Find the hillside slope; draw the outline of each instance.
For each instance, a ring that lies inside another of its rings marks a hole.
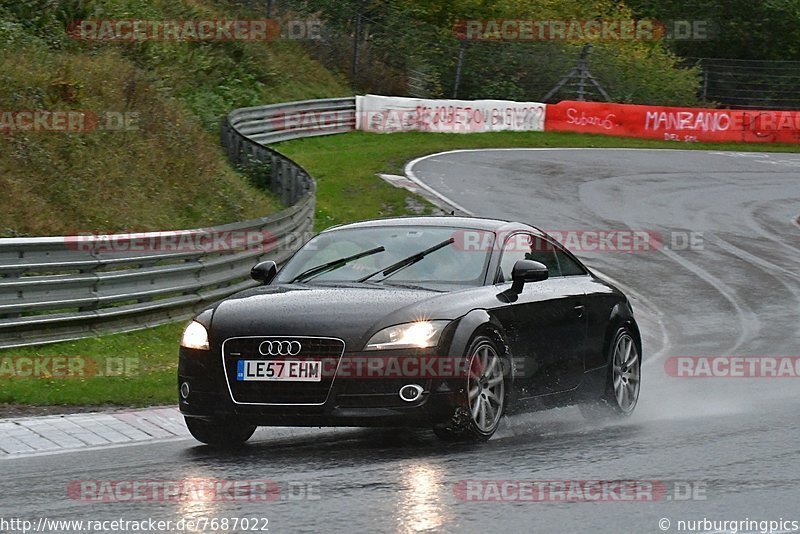
[[[256,188],[229,166],[217,141],[219,120],[226,112],[237,107],[294,99],[349,95],[346,83],[309,58],[296,42],[189,42],[159,41],[128,43],[77,41],[67,34],[68,23],[82,19],[224,19],[238,16],[225,2],[208,0],[55,2],[48,0],[0,1],[0,237],[96,232],[118,232],[190,228],[263,216],[281,208],[276,199]],[[26,130],[26,113],[36,110],[85,117],[77,131],[68,132],[51,122],[35,131]]]

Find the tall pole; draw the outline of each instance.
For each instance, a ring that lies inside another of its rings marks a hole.
[[[585,101],[585,84],[588,73],[588,69],[586,67],[586,62],[589,50],[591,46],[588,42],[583,48],[579,60],[579,80],[577,100],[580,101]]]
[[[462,39],[460,42],[458,51],[456,71],[454,84],[453,95],[453,99],[457,99],[462,74],[463,62],[465,50],[465,41]]]
[[[359,5],[358,10],[355,16],[355,24],[351,72],[351,85],[355,86],[356,78],[358,70],[359,52],[359,45],[361,29],[361,5]]]
[[[702,100],[704,103],[707,102],[708,90],[709,77],[708,70],[704,68],[703,69],[703,81],[702,96]]]

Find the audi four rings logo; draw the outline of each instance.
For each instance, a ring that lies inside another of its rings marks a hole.
[[[294,356],[300,353],[302,347],[300,342],[296,341],[264,341],[259,346],[259,351],[262,355],[277,356]]]

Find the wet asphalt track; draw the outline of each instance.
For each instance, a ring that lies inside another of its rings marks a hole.
[[[620,424],[602,425],[587,424],[574,407],[509,419],[491,441],[482,445],[443,445],[427,432],[298,429],[272,440],[268,430],[259,430],[250,446],[235,454],[217,452],[187,440],[119,448],[0,461],[0,517],[76,519],[179,519],[183,517],[269,517],[269,532],[663,532],[658,521],[670,519],[670,532],[678,532],[678,520],[800,520],[800,431],[798,427],[800,379],[683,379],[666,376],[663,361],[675,355],[800,355],[798,320],[800,304],[800,229],[792,220],[800,214],[800,154],[722,154],[713,152],[620,150],[492,150],[435,155],[414,163],[414,176],[477,215],[524,220],[547,230],[645,230],[680,239],[687,232],[702,233],[703,249],[578,253],[588,264],[620,282],[628,291],[646,338],[642,396],[636,415]],[[284,491],[274,502],[147,502],[85,503],[68,498],[67,487],[74,480],[179,480],[198,477],[232,480],[269,479]],[[465,479],[511,480],[641,480],[663,482],[669,494],[658,502],[463,502],[453,489]],[[672,499],[672,487],[693,483],[704,498],[690,501]],[[317,500],[289,499],[308,483]]]

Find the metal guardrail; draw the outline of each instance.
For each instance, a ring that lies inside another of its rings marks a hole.
[[[265,145],[298,138],[346,132],[355,129],[355,97],[309,100],[265,106],[237,109],[229,115],[230,125],[254,142]]]
[[[0,239],[0,348],[33,345],[138,329],[188,318],[200,308],[240,290],[257,285],[249,277],[249,271],[256,262],[269,258],[282,263],[313,233],[315,181],[300,165],[264,144],[303,137],[351,131],[354,126],[355,105],[353,98],[306,101],[233,110],[222,123],[220,140],[232,163],[251,176],[257,183],[279,195],[288,208],[271,216],[209,228],[183,231],[106,236],[93,241],[81,236]],[[146,243],[167,243],[164,234],[194,236],[192,243],[202,242],[199,237],[234,235],[262,235],[262,241],[237,248],[147,247]],[[314,117],[308,124],[302,119]]]

